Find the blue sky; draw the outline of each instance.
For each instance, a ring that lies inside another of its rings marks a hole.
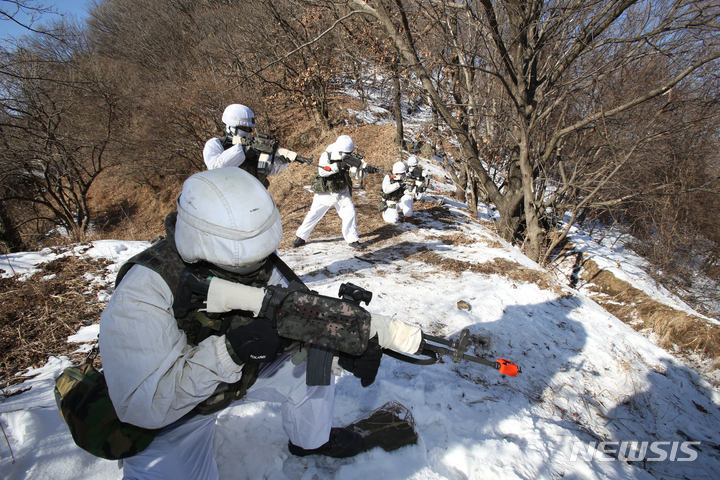
[[[74,15],[78,20],[87,17],[86,7],[90,4],[89,0],[36,0],[34,4],[42,4],[49,7],[53,7],[58,13]],[[24,35],[29,32],[11,21],[2,19],[0,22],[0,39],[5,40],[12,37],[16,37]],[[40,19],[39,24],[46,23],[60,17],[57,15],[51,15],[47,14]],[[11,14],[13,6],[7,2],[0,0],[0,7],[4,10]],[[18,20],[27,22],[27,17],[23,17],[22,15],[18,15]]]

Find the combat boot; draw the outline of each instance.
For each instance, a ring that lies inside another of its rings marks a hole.
[[[290,453],[296,456],[321,455],[337,458],[345,458],[354,456],[362,452],[364,446],[363,439],[361,435],[347,429],[339,428],[332,428],[329,441],[317,448],[313,449],[304,449],[295,445],[291,442],[288,443]]]

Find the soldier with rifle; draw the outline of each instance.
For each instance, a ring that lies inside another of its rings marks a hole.
[[[271,196],[259,181],[239,168],[223,168],[197,173],[186,180],[175,211],[166,218],[166,237],[126,262],[119,271],[115,291],[101,317],[99,338],[104,373],[114,410],[121,421],[147,429],[160,429],[147,448],[123,460],[124,478],[218,479],[212,446],[215,417],[210,414],[241,398],[281,402],[283,426],[289,438],[288,450],[294,455],[354,456],[364,448],[361,435],[346,429],[333,427],[334,378],[329,370],[334,355],[341,356],[341,366],[360,378],[364,387],[374,382],[384,347],[408,353],[418,352],[422,340],[419,328],[363,309],[352,291],[347,299],[324,297],[308,290],[297,277],[274,253],[282,238],[281,219]]]
[[[418,165],[418,159],[414,156],[410,156],[407,161],[407,173],[404,180],[406,187],[406,192],[411,195],[412,195],[415,200],[420,200],[430,183],[430,177],[428,172],[424,171],[423,168]]]
[[[223,111],[222,120],[225,125],[225,130],[222,136],[218,138],[212,138],[206,142],[203,153],[205,163],[208,169],[228,167],[238,167],[246,171],[258,179],[266,188],[270,185],[267,177],[283,172],[290,161],[309,161],[294,152],[284,148],[279,148],[279,141],[263,133],[251,136],[255,127],[255,118],[251,109],[245,105],[237,104],[231,104]]]
[[[303,222],[296,232],[296,238],[291,245],[296,248],[305,245],[314,228],[331,207],[335,208],[342,221],[342,233],[345,240],[351,248],[358,249],[364,248],[359,241],[356,212],[352,197],[352,175],[361,180],[368,173],[373,173],[381,171],[376,167],[367,164],[360,155],[352,153],[355,149],[354,143],[351,137],[347,135],[342,135],[320,155],[319,164],[308,163],[319,168],[311,184],[311,188],[314,194],[312,205]]]
[[[282,403],[282,425],[289,438],[288,451],[295,456],[321,455],[339,458],[355,456],[363,450],[363,437],[353,430],[332,427],[334,398],[333,357],[338,356],[340,366],[360,378],[363,387],[373,384],[384,352],[413,363],[426,364],[438,362],[438,355],[452,355],[454,361],[468,360],[488,365],[508,375],[517,375],[518,367],[504,359],[493,362],[467,355],[468,331],[464,331],[457,343],[426,335],[416,326],[365,310],[360,303],[369,304],[373,294],[349,283],[341,286],[339,298],[320,295],[308,289],[275,252],[283,236],[280,215],[265,187],[248,173],[236,168],[223,168],[194,174],[184,184],[176,210],[165,219],[166,236],[126,262],[117,274],[116,289],[101,316],[99,341],[105,379],[114,410],[121,421],[144,429],[155,429],[152,442],[123,457],[124,479],[166,478],[195,480],[218,479],[218,470],[213,454],[214,413],[241,399]]]
[[[408,190],[408,186],[406,182],[407,169],[404,163],[399,161],[394,164],[392,169],[392,173],[386,175],[383,180],[381,196],[382,200],[380,203],[379,209],[382,213],[383,220],[388,223],[397,223],[399,219],[398,209],[403,212],[403,222],[413,216],[413,196]]]

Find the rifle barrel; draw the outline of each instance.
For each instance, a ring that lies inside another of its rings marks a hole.
[[[503,359],[496,361],[491,361],[484,358],[471,355],[465,353],[469,347],[469,341],[470,333],[468,329],[462,329],[459,340],[455,341],[429,335],[423,333],[423,349],[435,352],[440,356],[445,355],[452,357],[453,363],[458,363],[463,360],[469,361],[491,367],[506,375],[515,376],[522,371],[513,362]]]

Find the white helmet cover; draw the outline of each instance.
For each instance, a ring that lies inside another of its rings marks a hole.
[[[192,263],[204,260],[222,268],[235,269],[259,262],[275,251],[282,239],[282,225],[280,215],[271,196],[263,185],[252,175],[238,168],[227,167],[201,172],[193,175],[185,181],[182,192],[177,201],[178,212],[175,233],[175,241],[178,252],[185,262]]]
[[[414,156],[410,156],[407,161],[407,163],[408,167],[415,166],[419,165],[418,164],[417,158]]]
[[[405,164],[402,162],[397,162],[393,164],[392,173],[395,174],[405,174],[407,170]]]
[[[345,153],[349,153],[353,152],[355,148],[354,143],[351,137],[347,135],[340,135],[334,144],[332,144],[332,151]]]
[[[255,119],[254,114],[250,108],[241,104],[231,104],[225,108],[222,117],[223,123],[228,127],[233,127],[242,126],[255,128]]]

